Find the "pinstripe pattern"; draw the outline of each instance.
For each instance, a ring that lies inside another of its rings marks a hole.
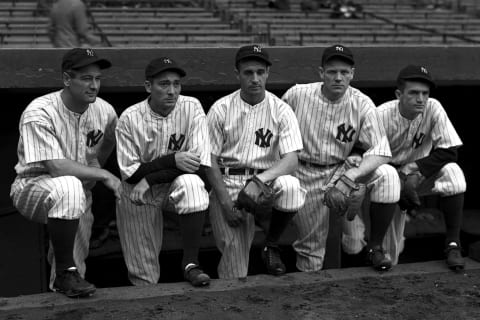
[[[129,198],[130,193],[134,186],[125,182],[121,183],[123,187],[122,199],[117,205],[117,222],[123,253],[128,270],[130,281],[135,285],[144,285],[158,282],[160,275],[160,267],[158,259],[161,248],[163,233],[163,218],[162,211],[165,206],[172,207],[177,214],[186,214],[207,210],[209,203],[209,196],[202,181],[197,175],[185,174],[178,177],[170,184],[161,184],[152,186],[145,195],[146,205],[138,206],[132,203]],[[141,163],[149,162],[158,157],[178,151],[187,151],[199,154],[202,165],[210,166],[210,149],[208,141],[208,129],[206,125],[206,117],[200,102],[194,98],[180,95],[174,108],[167,116],[163,117],[152,111],[148,103],[148,99],[134,105],[125,110],[119,120],[116,131],[117,143],[117,157],[120,170],[123,179],[127,179],[137,170]],[[178,141],[181,134],[186,138],[179,150],[169,149],[169,144],[172,134]]]
[[[293,247],[297,253],[297,269],[304,271],[316,271],[322,269],[329,222],[329,210],[323,203],[323,195],[326,184],[330,181],[336,181],[334,176],[331,180],[332,171],[336,171],[335,176],[342,174],[336,169],[351,153],[355,145],[367,151],[363,155],[391,156],[390,150],[386,136],[377,114],[375,106],[369,97],[353,87],[348,87],[344,95],[337,101],[330,101],[322,93],[323,82],[295,85],[286,92],[282,98],[292,107],[298,120],[302,135],[304,147],[300,154],[299,158],[308,162],[328,166],[323,169],[301,164],[296,174],[302,185],[308,192],[305,204],[293,220],[297,227],[298,235]],[[390,203],[398,201],[399,191],[399,180],[394,168],[387,165],[382,165],[369,175],[358,182],[365,183],[370,191],[370,197],[372,201],[383,203]],[[351,239],[357,239],[364,232],[360,229],[358,234],[347,234],[342,241],[348,244]]]
[[[41,161],[59,159],[66,159],[73,160],[88,166],[98,166],[98,158],[106,158],[108,151],[114,141],[114,129],[118,118],[112,106],[100,98],[96,99],[83,114],[74,113],[65,107],[60,96],[61,91],[57,91],[38,98],[32,101],[22,114],[19,127],[20,135],[17,151],[19,160],[16,166],[17,177],[12,185],[10,194],[14,204],[21,214],[34,221],[46,223],[48,218],[75,219],[80,219],[79,226],[75,239],[73,257],[79,272],[83,277],[86,269],[84,261],[88,255],[89,242],[93,220],[91,212],[91,194],[89,190],[94,183],[83,183],[73,176],[67,176],[52,178]],[[97,144],[92,144],[88,137],[89,131],[102,132]],[[55,264],[52,264],[50,288],[55,277]],[[53,262],[53,256],[51,252],[49,262]]]
[[[392,151],[392,163],[399,166],[399,170],[410,163],[421,158],[428,156],[433,148],[447,148],[462,145],[462,142],[439,101],[433,98],[428,98],[424,111],[412,120],[408,120],[399,114],[398,99],[387,102],[378,107],[380,117],[383,123]],[[466,192],[466,182],[462,169],[455,163],[448,163],[437,174],[422,181],[418,189],[419,195],[432,195],[449,196]],[[407,217],[404,212],[396,212],[394,219],[384,239],[383,246],[391,257],[393,264],[398,264],[398,255],[402,252],[404,245],[404,238],[403,234]],[[346,234],[356,229],[361,233],[362,223],[357,221],[355,226],[349,226],[350,230],[345,229]],[[421,144],[413,144],[414,139],[418,139],[423,133],[424,137]],[[349,245],[351,249],[359,243]]]
[[[244,102],[240,96],[240,89],[220,99],[212,106],[207,116],[212,146],[212,154],[218,156],[224,166],[236,168],[247,167],[257,169],[267,169],[273,166],[279,159],[280,155],[300,150],[302,145],[298,124],[290,107],[274,95],[266,91],[265,99],[257,105],[252,106]],[[216,195],[212,193],[211,198],[210,213],[211,223],[217,246],[222,255],[218,268],[219,277],[226,279],[246,277],[248,272],[249,253],[255,232],[255,223],[252,215],[246,213],[246,222],[235,228],[229,226],[224,217]],[[273,187],[279,194],[274,206],[281,211],[295,211],[303,205],[306,191],[300,186],[299,182],[294,176],[284,175],[274,180]],[[233,176],[223,176],[227,189],[232,200],[236,200],[239,192],[243,187],[250,176]],[[255,132],[261,128],[268,130],[272,133],[269,147],[261,147],[255,143],[256,137]]]

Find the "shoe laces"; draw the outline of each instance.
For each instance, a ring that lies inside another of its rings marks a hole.
[[[278,247],[268,246],[263,250],[265,251],[268,262],[271,265],[281,265],[282,263],[280,257],[280,250]]]

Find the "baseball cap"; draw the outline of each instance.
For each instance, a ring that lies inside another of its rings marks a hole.
[[[435,83],[432,78],[430,73],[426,67],[417,65],[409,65],[405,67],[399,72],[397,79],[397,84],[398,84],[403,80],[419,80],[428,84],[431,88],[435,88]]]
[[[151,78],[164,71],[169,70],[175,71],[178,72],[181,77],[185,77],[186,73],[181,67],[180,68],[174,60],[168,57],[161,57],[153,60],[148,64],[145,70],[145,77],[147,78]]]
[[[351,50],[344,46],[339,44],[328,47],[324,51],[322,57],[322,65],[323,65],[328,61],[335,57],[340,58],[347,61],[352,65],[354,65],[354,58],[352,53]]]
[[[105,59],[99,58],[94,50],[89,48],[73,48],[65,53],[62,60],[62,70],[77,69],[93,64],[97,64],[101,69],[105,69],[111,67],[111,62]]]
[[[235,59],[235,65],[238,65],[238,62],[246,58],[250,58],[259,59],[265,62],[266,62],[267,66],[271,66],[272,64],[270,60],[269,59],[269,55],[266,49],[265,49],[258,45],[246,45],[248,46],[243,46],[237,51]]]

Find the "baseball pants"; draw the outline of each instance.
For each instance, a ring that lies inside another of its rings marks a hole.
[[[14,205],[21,214],[28,219],[37,222],[46,224],[49,218],[64,219],[68,220],[79,219],[79,223],[74,243],[74,248],[73,257],[77,268],[82,277],[84,277],[86,270],[85,260],[88,256],[89,250],[89,243],[93,221],[93,216],[91,212],[92,199],[90,190],[84,188],[81,181],[77,178],[72,176],[63,176],[54,178],[49,175],[43,175],[29,179],[17,179],[12,186],[11,195]],[[52,290],[55,277],[55,262],[52,245],[50,244],[48,254],[48,260],[51,265],[50,283],[49,286]]]
[[[296,267],[302,271],[317,271],[322,269],[324,260],[326,243],[329,225],[329,209],[323,202],[325,187],[332,181],[336,181],[338,176],[343,173],[338,169],[343,165],[339,165],[321,169],[313,166],[301,164],[296,174],[302,185],[308,192],[304,206],[293,219],[297,229],[297,239],[292,245],[297,254]],[[398,202],[400,191],[400,183],[398,175],[396,171],[392,166],[384,164],[380,166],[373,172],[360,182],[366,184],[370,197],[370,201],[381,203],[393,203]],[[356,239],[361,238],[356,233],[357,230],[352,230],[346,237],[342,239],[343,243],[358,245]],[[343,218],[343,229],[348,228],[349,222]],[[362,232],[362,240],[364,232],[359,229],[357,233]]]
[[[436,195],[441,197],[450,196],[466,192],[466,181],[462,169],[455,163],[448,163],[440,170],[438,174],[422,181],[417,190],[419,196]],[[406,212],[399,209],[395,213],[393,220],[387,232],[383,242],[383,247],[386,251],[386,255],[390,257],[394,265],[398,263],[399,254],[403,251],[405,241],[404,232],[407,216]],[[349,243],[344,243],[343,245],[346,252],[357,253],[361,251],[362,247],[359,241],[363,241],[365,226],[364,222],[360,219],[356,219],[347,226],[344,230],[344,236],[355,238]]]
[[[250,249],[255,233],[255,223],[253,215],[246,213],[246,221],[236,228],[230,227],[225,219],[220,205],[213,191],[211,194],[210,217],[213,231],[217,246],[222,255],[219,263],[218,270],[219,278],[224,279],[245,278],[248,273],[249,255]],[[279,177],[273,181],[272,187],[278,195],[274,204],[274,208],[280,211],[287,212],[296,212],[304,205],[306,191],[300,185],[298,179],[290,175],[285,175]],[[231,175],[223,177],[226,184],[229,195],[235,201],[240,191],[251,176],[243,175]]]
[[[129,195],[134,186],[123,182],[123,191],[121,199],[117,206],[117,223],[121,245],[130,280],[133,285],[141,285],[156,284],[160,277],[160,268],[159,257],[163,236],[163,211],[166,207],[181,215],[207,210],[209,203],[209,197],[203,181],[195,174],[185,174],[178,177],[170,184],[163,184],[155,185],[148,190],[145,196],[147,204],[139,206],[130,201]]]

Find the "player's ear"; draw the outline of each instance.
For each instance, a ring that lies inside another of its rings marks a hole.
[[[148,92],[146,93],[151,93],[151,88],[152,84],[150,80],[145,80],[144,84],[145,88],[145,90]]]
[[[325,72],[323,67],[321,66],[318,67],[319,76],[321,80],[324,80],[324,74]]]
[[[62,76],[63,82],[65,87],[69,87],[71,82],[72,77],[71,76],[68,72],[64,71],[62,74]]]
[[[239,76],[240,76],[239,70],[236,68],[234,70],[235,75],[238,81],[239,80],[240,80]]]
[[[355,69],[353,66],[351,69],[351,79],[353,79],[355,71]]]
[[[400,89],[396,89],[395,91],[395,95],[397,99],[401,99],[400,98],[402,94],[402,91]]]

